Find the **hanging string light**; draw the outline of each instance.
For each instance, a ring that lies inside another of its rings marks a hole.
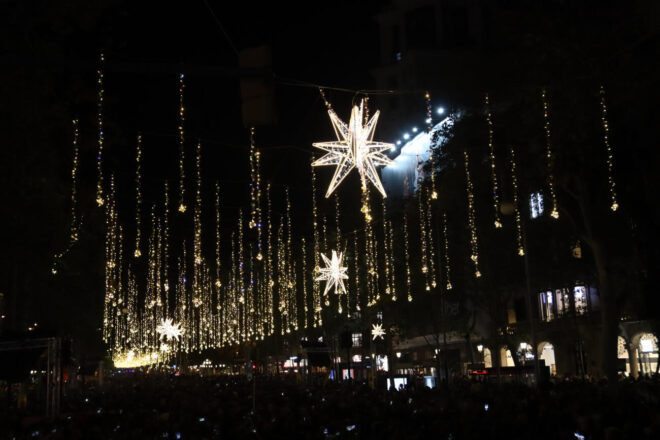
[[[394,294],[394,288],[392,280],[394,270],[393,265],[393,251],[389,227],[390,223],[387,218],[386,204],[385,200],[381,200],[382,207],[383,229],[383,233],[384,255],[383,255],[385,274],[385,294],[390,296]]]
[[[426,214],[425,216],[427,224],[426,223],[427,239],[428,244],[427,247],[429,254],[428,261],[428,265],[429,269],[428,273],[431,285],[434,289],[437,285],[436,280],[436,272],[435,268],[436,264],[435,255],[435,247],[433,238],[432,217],[432,207],[431,198],[427,196],[429,191],[427,188],[426,207]]]
[[[604,86],[600,85],[600,89],[601,117],[603,128],[603,138],[607,157],[606,164],[607,162],[608,182],[611,202],[610,209],[616,212],[619,206],[617,201],[616,186],[613,175],[613,151],[609,139],[609,124],[608,120]]]
[[[313,226],[314,252],[314,274],[317,274],[320,269],[320,247],[318,221],[318,215],[316,199],[316,180],[314,167],[311,167],[311,174]],[[312,293],[314,316],[314,320],[313,327],[320,326],[322,322],[322,311],[320,287],[320,282],[314,282]]]
[[[389,237],[390,263],[390,274],[391,278],[390,285],[391,295],[392,301],[397,301],[396,286],[396,279],[394,261],[394,230],[391,219],[386,223],[388,223]]]
[[[523,244],[522,235],[521,212],[520,214],[517,174],[517,169],[515,157],[515,152],[512,146],[510,149],[511,173],[512,179],[514,212],[516,225],[516,231],[518,254],[520,256],[524,256],[525,252]]]
[[[194,239],[193,243],[194,249],[194,255],[195,265],[202,265],[201,237],[202,232],[201,217],[201,187],[202,183],[201,178],[201,142],[198,142],[196,152],[196,193],[194,213]]]
[[[424,211],[423,192],[424,192],[422,187],[420,187],[417,195],[418,203],[418,208],[420,231],[420,266],[424,279],[425,285],[425,289],[428,293],[430,290],[429,269],[427,249],[427,235],[426,224],[427,224]]]
[[[78,127],[79,123],[78,119],[73,119],[73,161],[71,174],[72,178],[71,201],[71,214],[70,237],[70,242],[72,243],[77,242],[79,235],[79,222],[77,216],[77,173],[79,161],[79,144],[78,146],[79,131]]]
[[[185,197],[185,176],[184,157],[185,159],[184,142],[185,139],[184,132],[185,110],[184,105],[184,91],[185,85],[183,72],[179,76],[179,124],[178,128],[179,134],[179,190],[180,198],[178,210],[182,213],[186,212]]]
[[[412,302],[411,283],[411,274],[410,265],[409,246],[408,223],[407,213],[404,213],[404,241],[405,259],[406,281],[406,290],[407,298],[408,302]]]
[[[360,300],[360,279],[359,270],[360,268],[359,263],[358,238],[357,235],[353,241],[354,249],[353,247],[354,263],[354,276],[355,284],[354,284],[356,311],[361,311],[360,305],[361,301]]]
[[[541,94],[543,107],[546,144],[546,156],[548,172],[548,180],[549,190],[552,202],[552,210],[550,214],[554,219],[558,219],[559,215],[554,184],[553,163],[553,156],[551,148],[551,134],[549,114],[549,107],[546,90],[544,88]]]
[[[475,277],[481,277],[481,273],[479,269],[479,256],[477,234],[474,199],[474,190],[469,171],[469,157],[467,151],[464,151],[464,160],[466,179],[466,184],[468,207],[468,225],[470,230],[471,260],[473,261],[475,269]]]
[[[216,259],[215,264],[216,271],[215,275],[215,285],[218,290],[222,285],[220,274],[221,269],[220,248],[220,240],[221,236],[220,229],[220,186],[218,181],[216,181],[215,188],[215,203],[216,225],[216,244],[215,255]]]
[[[138,259],[141,255],[140,245],[141,237],[141,210],[142,200],[141,177],[140,160],[141,162],[141,150],[142,138],[141,134],[137,134],[136,161],[136,172],[135,176],[136,192],[136,212],[135,216],[136,228],[136,232],[134,256]]]
[[[451,281],[451,268],[449,252],[448,227],[447,229],[447,217],[446,213],[443,213],[443,230],[444,246],[445,268],[446,290],[451,290],[453,287]]]
[[[268,334],[270,335],[274,333],[274,317],[273,310],[274,304],[273,289],[274,285],[273,266],[273,237],[272,218],[272,208],[270,195],[271,187],[270,183],[268,183],[266,188],[267,208],[267,247],[265,271],[267,277],[266,286],[267,303],[268,323]]]
[[[250,127],[250,165],[251,179],[250,188],[251,210],[251,219],[249,225],[250,229],[257,228],[257,242],[258,252],[256,257],[259,261],[263,260],[261,234],[262,236],[261,209],[261,194],[260,171],[260,153],[255,146],[255,131],[254,127]]]
[[[493,198],[494,218],[494,224],[495,228],[501,228],[502,226],[500,215],[500,207],[498,183],[497,178],[495,153],[493,141],[493,135],[494,135],[492,118],[489,97],[486,93],[485,98],[486,116],[488,128],[488,143],[491,174]]]
[[[164,181],[163,217],[163,287],[165,294],[166,302],[166,306],[169,307],[169,291],[170,287],[169,282],[169,185],[167,181]]]
[[[308,325],[308,313],[309,309],[308,307],[307,284],[307,275],[308,277],[307,268],[306,243],[305,239],[303,236],[301,239],[302,272],[302,292],[303,308],[304,312],[303,317],[303,328],[307,329]]]
[[[427,129],[428,134],[432,131],[433,125],[433,117],[431,99],[429,91],[426,91],[425,93],[426,115],[427,117],[425,121],[426,123]]]
[[[103,179],[102,164],[104,140],[103,119],[103,111],[104,93],[103,80],[104,76],[103,72],[104,58],[104,54],[101,52],[99,67],[97,71],[98,94],[97,111],[98,142],[97,163],[97,182],[96,201],[98,206],[104,206],[103,185]]]
[[[431,163],[431,169],[430,173],[431,183],[431,189],[430,196],[433,200],[437,199],[438,195],[436,190],[435,177],[435,157],[433,147],[433,140],[431,134],[433,127],[432,107],[430,94],[427,90],[425,94],[426,110],[426,116],[427,132],[429,135],[429,152]]]

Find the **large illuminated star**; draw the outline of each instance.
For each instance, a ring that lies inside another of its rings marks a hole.
[[[326,266],[327,267],[318,269],[319,274],[316,279],[316,281],[326,281],[324,297],[334,285],[335,290],[335,294],[346,294],[346,289],[343,280],[348,279],[347,271],[348,267],[342,267],[343,254],[333,250],[331,259],[327,258],[324,254],[321,254]]]
[[[169,340],[174,340],[178,341],[182,333],[182,330],[179,323],[174,324],[171,318],[162,319],[160,324],[157,326],[156,330],[160,335],[160,341]]]
[[[372,328],[371,332],[372,336],[372,340],[376,340],[378,338],[384,339],[383,338],[385,334],[385,331],[382,326],[382,324],[372,324]]]
[[[377,166],[396,165],[393,161],[382,153],[394,147],[394,144],[372,141],[379,114],[377,110],[367,124],[363,126],[364,114],[364,101],[353,107],[349,124],[345,124],[332,109],[328,110],[329,115],[338,140],[334,141],[313,143],[313,146],[327,152],[324,156],[313,162],[311,166],[321,166],[336,165],[336,169],[326,194],[327,199],[353,168],[357,168],[363,185],[366,185],[366,179],[369,179],[385,198],[386,194],[375,167]]]

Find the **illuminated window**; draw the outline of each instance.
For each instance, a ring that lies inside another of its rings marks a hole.
[[[531,218],[537,218],[542,215],[544,211],[543,196],[540,192],[535,192],[530,194],[530,210]]]
[[[540,316],[542,321],[550,321],[555,318],[554,307],[554,295],[552,291],[548,291],[539,293]]]
[[[574,286],[574,294],[575,312],[577,315],[581,315],[587,312],[587,305],[588,307],[587,298],[587,294],[585,286]]]
[[[486,347],[484,347],[483,352],[484,364],[485,368],[492,368],[492,357],[490,349]]]
[[[566,313],[570,310],[570,294],[568,289],[562,288],[564,289],[556,289],[555,294],[557,317],[560,317]]]
[[[352,343],[353,347],[361,347],[362,345],[362,334],[360,333],[353,333],[352,336]]]

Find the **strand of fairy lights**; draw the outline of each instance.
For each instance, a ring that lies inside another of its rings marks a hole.
[[[271,187],[270,183],[268,183],[266,188],[267,208],[267,241],[266,268],[265,268],[267,279],[266,286],[268,319],[269,335],[274,334],[274,318],[273,309],[274,305],[273,292],[274,283],[273,268],[273,244],[272,211],[272,207],[270,195]]]
[[[339,197],[338,193],[335,193],[335,212],[336,234],[336,243],[335,247],[337,250],[337,252],[341,252],[342,247],[341,242],[340,214],[340,204]],[[339,315],[343,313],[342,302],[342,290],[337,290],[339,294],[337,298],[338,302],[338,307],[337,311]]]
[[[72,179],[71,200],[71,214],[70,237],[70,242],[72,243],[77,241],[79,237],[79,224],[77,216],[77,173],[79,162],[79,147],[78,143],[79,135],[79,123],[78,119],[73,119],[73,161],[71,175]]]
[[[429,278],[431,283],[431,287],[435,288],[437,285],[436,281],[435,258],[435,249],[433,237],[432,218],[432,206],[431,199],[428,195],[429,191],[427,187],[426,208],[426,219],[427,223],[426,227],[428,240],[428,247],[429,256],[428,260],[429,266]]]
[[[293,234],[292,223],[292,210],[289,189],[287,186],[286,191],[286,209],[287,231],[286,253],[287,257],[287,264],[286,266],[288,270],[287,277],[288,281],[287,285],[288,291],[289,323],[289,332],[298,330],[297,315],[296,279],[294,259],[292,249],[292,238]]]
[[[71,176],[72,176],[71,199],[71,220],[69,235],[69,241],[67,247],[62,251],[54,255],[51,269],[51,273],[55,275],[57,274],[59,265],[62,259],[72,247],[74,243],[78,241],[79,236],[80,224],[77,217],[77,175],[79,163],[79,146],[78,142],[79,136],[79,122],[77,118],[72,121],[73,129],[73,154]]]
[[[99,67],[97,71],[98,94],[97,109],[98,144],[97,161],[97,177],[96,200],[98,206],[103,206],[105,201],[103,195],[103,179],[102,164],[104,141],[103,116],[104,88],[103,83],[104,73],[103,75],[104,54],[101,52]]]
[[[391,220],[388,221],[389,238],[390,260],[390,268],[391,280],[390,284],[391,288],[391,297],[392,301],[397,301],[396,286],[396,279],[394,263],[394,230],[393,225]]]
[[[386,205],[385,200],[382,200],[382,215],[384,253],[383,258],[384,258],[385,280],[385,294],[389,296],[393,294],[393,289],[391,280],[392,278],[392,249],[390,246],[390,241]]]
[[[307,284],[307,267],[306,246],[306,242],[304,236],[301,239],[302,272],[303,275],[302,280],[302,289],[303,311],[304,311],[303,318],[303,328],[308,328],[308,313],[309,309],[308,307]]]
[[[406,287],[407,301],[411,303],[413,299],[411,291],[411,274],[410,265],[409,246],[408,223],[408,218],[406,213],[404,213],[404,242],[405,260],[406,282]]]
[[[606,162],[607,166],[609,191],[611,202],[610,209],[616,212],[619,206],[617,199],[616,186],[613,175],[613,151],[609,139],[609,126],[606,101],[605,96],[605,88],[601,85],[599,90],[601,109],[601,117],[603,128],[603,137],[607,158]]]
[[[474,198],[474,190],[469,169],[469,157],[467,151],[464,151],[464,161],[466,180],[466,189],[468,205],[468,224],[470,231],[471,259],[473,261],[475,269],[475,277],[481,277],[481,273],[479,269],[479,257],[476,222]]]
[[[548,173],[548,185],[552,203],[552,210],[550,214],[554,219],[559,219],[559,214],[557,204],[557,199],[555,191],[555,186],[553,170],[553,156],[551,146],[551,131],[549,113],[549,106],[546,89],[543,89],[541,93],[543,108],[544,124],[546,143],[546,157]]]
[[[185,153],[184,143],[185,139],[184,126],[185,119],[184,96],[184,91],[185,85],[183,72],[179,76],[179,123],[178,127],[179,137],[179,193],[180,197],[178,211],[182,213],[186,212],[185,197],[185,169],[184,165]]]
[[[257,242],[258,252],[256,257],[260,262],[263,258],[262,251],[262,246],[261,237],[262,233],[261,212],[261,199],[260,166],[260,152],[256,149],[255,142],[255,127],[250,127],[250,169],[251,177],[250,190],[251,212],[251,219],[249,225],[250,229],[257,228]]]
[[[316,198],[316,179],[314,167],[311,167],[311,179],[313,226],[314,254],[314,274],[318,273],[320,266],[320,247],[318,221],[318,214]],[[322,322],[322,310],[320,288],[319,282],[314,282],[312,293],[314,317],[313,327],[320,326]]]
[[[201,178],[201,142],[198,142],[196,152],[196,188],[194,214],[194,240],[193,244],[194,248],[194,255],[195,265],[197,266],[202,264],[201,237],[202,232],[201,217],[201,187],[202,183]]]
[[[220,204],[220,186],[218,181],[216,181],[215,188],[215,209],[216,225],[216,229],[215,264],[215,281],[214,283],[217,289],[219,289],[223,286],[220,278],[221,268],[221,261],[220,256],[221,246],[220,248],[221,240],[221,236],[220,227],[221,223]]]
[[[141,165],[142,143],[142,138],[141,134],[137,134],[136,157],[136,172],[135,176],[136,194],[136,207],[135,220],[136,226],[135,245],[134,256],[137,258],[141,256],[140,244],[141,240],[141,210],[142,200],[141,177]]]
[[[517,175],[517,168],[514,148],[510,147],[511,174],[512,180],[514,213],[516,226],[517,252],[519,256],[524,256],[525,252],[523,244],[522,233],[522,223],[519,205],[519,195]]]
[[[431,198],[435,200],[438,196],[436,189],[435,178],[435,159],[434,152],[432,146],[432,142],[429,142],[429,150],[431,162],[431,169],[430,173],[431,185]],[[430,137],[433,127],[432,107],[430,94],[427,90],[425,93],[426,115],[427,132]]]
[[[420,232],[420,268],[424,277],[425,289],[426,291],[430,291],[429,269],[428,265],[427,242],[426,220],[424,211],[423,192],[422,186],[418,192],[418,208]]]
[[[489,96],[487,93],[485,96],[486,117],[488,128],[488,144],[490,164],[491,172],[492,188],[494,215],[494,224],[495,228],[502,228],[499,205],[500,207],[498,184],[496,166],[496,160],[493,139],[494,135],[492,117]]]
[[[280,334],[284,335],[287,327],[288,311],[286,305],[286,291],[285,287],[287,282],[286,277],[286,260],[284,239],[284,217],[280,215],[280,219],[278,227],[277,238],[277,257],[278,271],[277,282],[279,297],[278,306],[278,310],[280,314]]]
[[[167,181],[164,181],[163,193],[163,252],[163,288],[166,301],[166,310],[169,310],[169,291],[170,287],[169,282],[169,212],[169,185]]]
[[[451,268],[449,250],[448,228],[447,225],[447,217],[446,213],[443,213],[443,232],[444,246],[445,268],[446,290],[451,290],[453,287],[451,281]]]
[[[354,241],[353,239],[354,249],[353,247],[354,263],[354,272],[355,270],[354,276],[355,284],[354,284],[356,311],[360,311],[360,288],[359,263],[359,259],[358,255],[359,255],[358,239],[356,236]]]

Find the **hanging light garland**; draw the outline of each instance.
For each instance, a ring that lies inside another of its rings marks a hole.
[[[104,206],[103,185],[103,179],[102,164],[104,141],[103,116],[104,88],[103,83],[104,73],[103,75],[104,55],[105,54],[101,53],[99,67],[97,71],[98,94],[97,109],[98,144],[97,161],[97,177],[96,200],[98,206]]]
[[[163,287],[165,294],[166,302],[166,306],[169,307],[169,291],[170,287],[169,282],[169,213],[169,185],[167,181],[164,181],[163,216]]]
[[[135,176],[136,192],[136,212],[135,217],[136,229],[134,257],[139,258],[141,255],[140,245],[141,239],[141,210],[142,200],[141,177],[141,170],[140,166],[141,156],[141,150],[142,138],[141,134],[137,134],[136,159],[136,172]]]
[[[271,189],[270,183],[268,183],[266,188],[267,208],[267,249],[265,270],[267,278],[266,283],[267,305],[269,335],[274,334],[274,318],[273,309],[274,305],[273,288],[275,284],[273,272],[273,242],[272,213],[272,208],[270,195]]]
[[[496,167],[496,160],[493,139],[493,134],[494,136],[492,117],[489,98],[489,94],[485,94],[485,100],[486,114],[488,129],[488,143],[491,174],[493,198],[494,218],[494,224],[495,228],[501,228],[502,226],[500,215],[500,203]]]
[[[613,151],[609,139],[609,126],[604,86],[601,85],[599,93],[600,95],[601,113],[601,117],[603,128],[603,138],[607,157],[606,164],[607,162],[608,181],[611,203],[610,208],[613,212],[618,210],[619,206],[617,199],[616,186],[613,175]]]
[[[468,224],[470,231],[471,259],[473,261],[475,269],[475,277],[477,278],[481,277],[481,273],[479,269],[479,257],[476,222],[474,198],[474,190],[469,170],[469,157],[467,151],[464,151],[464,160],[466,179],[466,184],[468,207]]]
[[[314,274],[318,273],[320,266],[320,246],[318,222],[318,214],[316,198],[316,179],[314,167],[311,167],[311,178],[313,227],[314,251]],[[316,327],[322,324],[322,304],[321,300],[320,287],[318,282],[314,282],[312,292],[314,319],[313,327]],[[324,96],[322,91],[320,95]],[[312,163],[314,160],[312,157]]]
[[[216,259],[215,264],[216,271],[215,272],[215,287],[219,290],[222,286],[221,277],[220,279],[221,271],[221,261],[220,256],[221,246],[221,237],[220,226],[221,222],[220,207],[220,186],[218,181],[216,181],[215,188],[215,203],[216,225],[216,238],[215,255]]]
[[[354,263],[354,271],[355,277],[354,275],[355,282],[354,286],[355,296],[355,308],[358,313],[361,309],[360,304],[361,303],[360,298],[360,276],[359,271],[360,267],[359,262],[359,253],[358,238],[357,235],[353,241],[354,249],[353,247]]]
[[[408,302],[412,302],[413,299],[411,291],[411,274],[410,265],[409,246],[408,223],[407,213],[404,213],[404,229],[405,259],[406,281],[406,288],[407,298]]]
[[[179,76],[179,124],[178,128],[179,136],[179,192],[180,198],[178,210],[180,213],[184,213],[187,209],[185,203],[185,170],[184,163],[185,155],[184,142],[185,138],[184,129],[185,116],[184,99],[184,91],[185,85],[183,72]]]
[[[552,218],[557,219],[559,218],[559,214],[557,205],[557,201],[554,184],[553,163],[553,156],[551,146],[551,134],[549,114],[549,107],[546,90],[544,88],[541,94],[543,107],[546,144],[546,156],[548,172],[548,180],[549,190],[552,202],[552,210],[550,214]]]
[[[262,230],[261,207],[261,193],[260,170],[260,152],[256,149],[255,142],[255,127],[250,127],[250,162],[251,180],[250,187],[251,209],[251,219],[249,225],[251,229],[257,228],[257,242],[258,252],[256,257],[260,262],[263,258],[262,249]]]
[[[522,237],[522,229],[521,216],[519,204],[519,196],[516,165],[515,154],[513,147],[510,147],[511,170],[513,193],[513,199],[514,211],[516,226],[516,233],[518,253],[519,256],[524,256],[525,252]]]
[[[425,288],[426,291],[430,291],[429,270],[427,248],[427,239],[426,220],[424,211],[423,192],[424,192],[421,186],[417,195],[420,232],[420,267],[424,278]]]
[[[308,314],[309,310],[308,306],[307,285],[307,263],[306,242],[305,237],[301,237],[302,275],[302,289],[303,311],[304,311],[303,318],[303,328],[308,328]]]
[[[433,140],[431,135],[433,127],[433,117],[431,99],[430,94],[427,90],[425,94],[426,110],[426,116],[427,132],[429,135],[429,152],[431,163],[431,170],[430,174],[431,182],[431,188],[430,197],[435,201],[438,197],[435,181],[435,157],[433,147]]]
[[[70,237],[70,242],[73,243],[78,241],[79,235],[79,229],[80,225],[77,216],[77,173],[79,162],[79,147],[78,143],[79,135],[79,123],[78,119],[73,119],[73,161],[71,174],[72,178],[71,201],[71,214]]]
[[[426,208],[426,212],[425,219],[426,217],[427,244],[428,242],[427,248],[429,253],[428,262],[429,271],[428,272],[428,278],[430,279],[431,287],[434,288],[437,286],[436,277],[436,272],[435,265],[436,267],[435,254],[435,247],[433,238],[432,215],[432,207],[431,198],[428,193],[429,191],[427,187]]]
[[[194,242],[193,240],[194,251],[193,249],[195,264],[197,266],[202,264],[201,236],[202,232],[201,217],[201,206],[202,202],[201,195],[201,187],[202,183],[201,178],[201,142],[198,142],[196,152],[196,193],[194,213]]]
[[[451,268],[449,250],[448,230],[447,223],[447,217],[446,213],[443,213],[443,230],[445,262],[445,272],[446,286],[446,290],[452,290],[453,287],[451,281]]]

